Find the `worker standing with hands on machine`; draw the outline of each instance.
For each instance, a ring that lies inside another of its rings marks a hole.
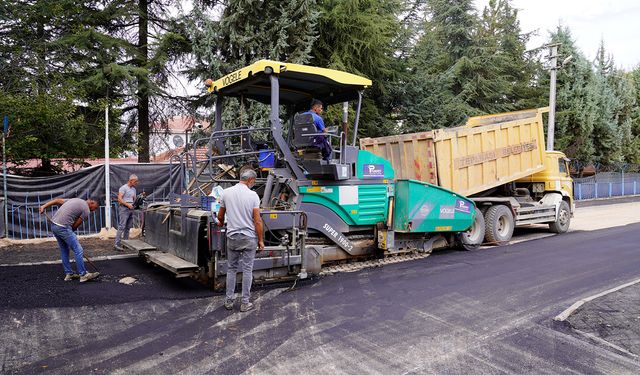
[[[135,174],[131,174],[127,183],[123,185],[119,189],[117,202],[119,203],[118,215],[119,221],[115,241],[115,250],[120,252],[124,251],[121,245],[121,241],[124,237],[125,240],[129,239],[129,232],[133,222],[134,206],[134,202],[136,198],[136,191],[135,187],[138,182],[138,178]]]
[[[74,198],[67,200],[60,198],[44,203],[39,209],[40,214],[45,213],[46,208],[55,205],[62,205],[50,220],[52,224],[52,230],[57,241],[61,252],[61,258],[65,274],[64,281],[69,281],[80,278],[80,282],[86,282],[99,276],[99,272],[87,272],[84,264],[83,255],[83,250],[74,231],[81,225],[83,221],[88,219],[90,212],[94,211],[99,207],[99,203],[94,199],[83,200],[78,198]],[[77,270],[77,274],[73,273],[70,262],[69,255],[70,250],[74,252]]]
[[[264,250],[263,225],[260,213],[260,200],[256,192],[250,189],[255,183],[257,176],[256,172],[252,170],[245,170],[241,174],[239,183],[232,187],[225,189],[220,200],[220,209],[217,216],[219,226],[224,226],[225,213],[227,217],[226,245],[227,257],[226,292],[226,299],[224,305],[227,310],[232,310],[235,299],[236,276],[240,262],[242,271],[242,297],[240,311],[245,312],[255,308],[250,301],[250,295],[253,266],[256,250]]]

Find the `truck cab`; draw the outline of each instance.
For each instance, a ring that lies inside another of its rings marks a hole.
[[[573,181],[569,172],[568,158],[561,151],[546,151],[544,162],[544,170],[516,181],[517,186],[524,187],[529,189],[533,197],[540,199],[546,194],[551,193],[558,193],[562,195],[562,200],[567,202],[571,210],[571,216],[575,209],[573,191]]]

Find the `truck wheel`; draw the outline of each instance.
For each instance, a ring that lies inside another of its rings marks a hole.
[[[513,215],[510,209],[506,205],[499,204],[490,207],[486,213],[486,222],[485,239],[489,242],[506,242],[510,240],[513,234],[515,224]]]
[[[467,231],[458,234],[458,238],[460,243],[465,250],[473,250],[478,248],[482,243],[485,236],[485,221],[483,216],[480,210],[476,210],[476,216],[472,225]]]
[[[570,224],[571,218],[571,214],[569,204],[565,201],[561,201],[559,208],[558,217],[557,221],[550,223],[549,224],[550,231],[556,233],[564,233],[568,231]]]

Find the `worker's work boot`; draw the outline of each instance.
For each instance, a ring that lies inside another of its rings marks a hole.
[[[81,276],[77,274],[66,274],[64,280],[65,281],[70,281],[80,279]]]
[[[248,303],[243,303],[240,308],[241,313],[242,312],[246,312],[251,310],[254,309],[254,304],[250,302]]]
[[[99,272],[95,272],[91,273],[92,272],[88,272],[86,273],[80,277],[80,282],[85,282],[96,278],[100,275]]]
[[[232,299],[226,299],[224,305],[224,307],[228,310],[232,310],[234,305],[234,300]]]

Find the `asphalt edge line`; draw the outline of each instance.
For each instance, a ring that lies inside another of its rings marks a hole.
[[[118,254],[116,255],[112,255],[93,257],[89,258],[93,261],[113,260],[120,259],[126,259],[131,258],[138,257],[138,254]],[[53,261],[29,262],[22,263],[4,264],[0,264],[0,267],[25,266],[47,265],[54,264],[60,264],[63,262],[60,260]],[[69,260],[72,262],[75,262],[74,258]]]
[[[636,358],[639,356],[625,349],[607,341],[601,338],[594,335],[577,329],[573,329],[573,331],[580,335],[596,342],[600,344],[613,349],[626,355]]]
[[[630,282],[608,290],[602,292],[586,298],[580,300],[576,302],[568,308],[554,318],[555,321],[562,322],[566,320],[572,314],[585,303],[614,292],[635,284],[640,283],[640,278]]]

